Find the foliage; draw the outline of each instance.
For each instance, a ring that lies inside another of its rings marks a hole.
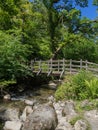
[[[16,84],[16,81],[14,80],[3,80],[1,81],[0,82],[0,89],[1,93],[5,91],[3,90],[6,89],[7,91],[7,87],[10,85]]]
[[[77,99],[79,100],[88,99],[92,98],[91,99],[98,97],[98,88],[97,90],[98,86],[98,79],[93,76],[90,72],[84,71],[80,71],[79,73],[73,76],[69,77],[70,79],[65,82],[60,86],[59,87],[56,92],[55,94],[55,98],[58,100],[65,99],[63,98],[70,99]]]
[[[92,73],[91,73],[87,71],[80,71],[79,73],[73,76],[72,82],[74,85],[74,89],[73,87],[74,91],[73,91],[76,99],[83,99],[87,98],[86,94],[83,94],[87,91],[86,90],[85,80],[90,81],[93,77]],[[90,95],[89,94],[89,96],[90,96]]]
[[[4,86],[5,87],[9,85],[10,84],[15,84],[17,82],[15,80],[12,80],[8,81],[0,81],[0,86]]]
[[[94,22],[86,18],[82,18],[81,15],[81,11],[77,10],[76,6],[85,7],[87,7],[88,3],[88,0],[73,0],[73,3],[69,0],[64,0],[62,6],[60,0],[33,0],[32,2],[28,0],[0,0],[0,81],[4,80],[8,81],[10,80],[28,76],[28,75],[32,75],[29,70],[28,66],[26,65],[33,59],[45,59],[56,58],[54,59],[60,58],[85,59],[96,62],[98,61],[98,44],[97,46],[98,38],[97,36],[98,32],[98,27],[97,18]],[[71,86],[71,90],[73,86],[69,83],[68,82],[66,86]],[[96,0],[94,0],[94,4],[98,5],[97,4]],[[69,91],[72,92],[70,89]]]
[[[55,97],[57,101],[59,100],[68,99],[72,99],[74,96],[73,87],[75,86],[72,86],[72,85],[71,81],[72,83],[71,78],[70,80],[64,83],[60,86],[58,88],[55,93]]]
[[[0,79],[10,80],[12,79],[16,79],[20,77],[26,77],[24,76],[29,75],[28,66],[26,65],[27,59],[28,53],[29,55],[28,47],[25,45],[20,44],[20,39],[19,37],[8,34],[1,31],[0,34]]]
[[[92,42],[93,41],[87,40],[88,39],[82,37],[81,39],[81,36],[77,36],[77,34],[75,37],[75,34],[72,38],[71,36],[69,43],[66,44],[65,48],[62,49],[63,56],[67,59],[73,59],[77,60],[75,59],[80,60],[80,59],[96,62],[97,60],[98,55],[97,51],[97,47],[98,49],[97,45]],[[74,40],[74,42],[71,41]]]
[[[77,112],[83,114],[84,111],[89,111],[94,109],[98,109],[98,100],[96,99],[88,99],[84,100],[82,102],[80,101],[76,101],[76,105],[75,110],[76,108]],[[84,104],[84,102],[85,102],[85,103]]]
[[[93,0],[93,4],[97,6],[98,6],[98,0]]]
[[[94,78],[89,81],[85,80],[85,83],[87,90],[88,97],[90,94],[90,98],[92,98],[93,99],[98,97],[98,78]]]

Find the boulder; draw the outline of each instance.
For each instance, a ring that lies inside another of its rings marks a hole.
[[[78,120],[75,124],[74,126],[75,130],[87,130],[87,123],[83,120]]]
[[[4,121],[12,121],[17,120],[15,121],[19,120],[19,109],[17,108],[6,108],[8,109],[2,108],[0,111],[0,119]]]
[[[48,97],[48,101],[52,103],[54,103],[56,101],[54,97],[52,95]]]
[[[53,105],[55,109],[57,115],[58,121],[59,123],[59,121],[62,117],[62,110],[64,109],[65,103],[60,101],[58,102],[54,102]]]
[[[71,99],[70,101],[66,101],[65,104],[64,108],[62,112],[63,116],[66,116],[67,121],[69,122],[70,120],[78,115],[75,111],[75,105],[73,101]]]
[[[35,108],[34,112],[29,115],[24,123],[22,130],[47,130],[45,129],[49,130],[53,130],[52,129],[54,130],[56,128],[57,124],[57,117],[54,109],[53,106],[51,106],[47,104],[42,104],[44,105],[40,105],[36,110]]]
[[[72,127],[69,122],[66,121],[66,117],[62,117],[59,122],[55,130],[73,130]]]
[[[9,94],[5,94],[7,95],[4,95],[3,99],[6,100],[11,100],[11,95]]]
[[[55,90],[57,89],[57,84],[51,81],[50,81],[48,85],[48,88]]]
[[[27,106],[28,105],[33,106],[34,105],[36,101],[34,99],[33,101],[25,99],[24,102]]]
[[[84,114],[85,119],[86,119],[91,127],[92,130],[98,130],[98,110],[89,110],[91,111],[86,111]]]
[[[23,124],[19,121],[6,121],[4,126],[3,129],[4,130],[20,130],[22,125]]]
[[[23,123],[26,119],[26,118],[28,115],[29,114],[33,112],[33,110],[31,106],[26,106],[24,110],[23,111],[22,116],[21,114],[20,119]]]

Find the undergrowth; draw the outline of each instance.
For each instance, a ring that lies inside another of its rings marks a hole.
[[[96,77],[90,72],[82,70],[82,72],[81,70],[78,74],[74,75],[71,76],[71,75],[65,77],[65,78],[62,84],[60,85],[55,93],[55,96],[56,100],[69,99],[81,100],[88,99],[94,99],[98,97],[98,78]]]

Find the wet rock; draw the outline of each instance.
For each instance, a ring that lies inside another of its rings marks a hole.
[[[53,130],[52,129],[54,130],[56,128],[57,124],[57,119],[55,111],[53,107],[54,106],[50,106],[46,104],[42,104],[44,105],[40,105],[36,110],[35,108],[34,112],[29,115],[24,123],[24,125],[22,129],[23,130],[47,130],[45,129],[49,130]]]
[[[24,100],[24,102],[26,105],[30,105],[33,106],[34,105],[36,101],[34,100],[30,101],[32,100],[26,100],[28,99]]]
[[[57,114],[58,122],[58,126],[57,124],[56,130],[72,130],[72,127],[68,121],[67,123],[66,115],[64,118],[62,112],[65,107],[65,102],[63,102],[59,101],[59,102],[53,104],[56,112]]]
[[[55,130],[73,130],[71,124],[70,123],[66,121],[66,117],[62,117],[59,122]]]
[[[87,123],[83,120],[78,120],[75,124],[74,126],[75,130],[87,130]]]
[[[49,88],[52,89],[56,90],[57,86],[57,84],[51,81],[50,81],[48,85]]]
[[[53,105],[55,109],[57,115],[58,121],[59,123],[60,118],[61,120],[62,114],[62,110],[64,109],[65,103],[66,102],[62,102],[60,101],[56,103],[54,101]]]
[[[6,130],[20,130],[22,125],[23,124],[19,121],[6,121],[3,129]]]
[[[55,102],[55,99],[52,95],[48,97],[48,101],[52,103]]]
[[[21,114],[20,119],[23,123],[26,119],[26,118],[28,115],[29,114],[33,112],[33,110],[31,106],[26,106],[24,110],[23,111],[22,116]]]
[[[73,101],[71,99],[70,101],[66,101],[65,104],[65,105],[62,113],[64,117],[65,115],[69,123],[70,120],[78,115],[75,110],[75,105]]]
[[[11,100],[11,95],[9,94],[5,94],[7,95],[4,95],[3,99],[6,100]]]
[[[19,120],[19,109],[17,108],[10,108],[6,109],[2,108],[4,109],[0,110],[0,119],[4,121],[10,121]]]

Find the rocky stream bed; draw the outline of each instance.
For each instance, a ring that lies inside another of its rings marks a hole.
[[[76,102],[78,101],[69,100],[65,100],[56,102],[54,96],[55,89],[44,88],[42,87],[43,88],[38,88],[33,90],[29,90],[19,95],[14,95],[12,96],[10,101],[8,101],[0,100],[0,130],[98,130],[98,111],[97,109],[98,105],[98,101],[97,98],[94,102],[86,100],[78,103]]]

